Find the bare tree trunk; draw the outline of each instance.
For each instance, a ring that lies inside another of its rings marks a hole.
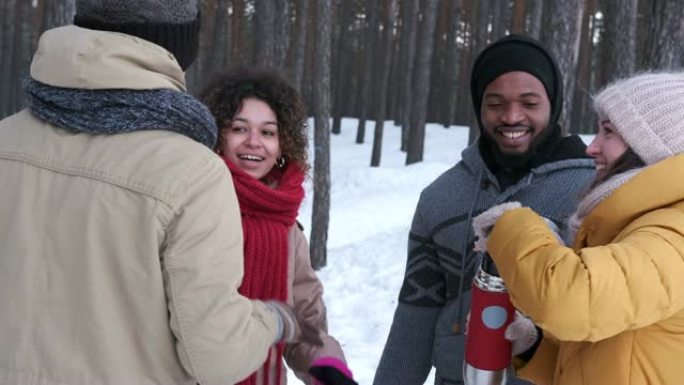
[[[10,112],[12,113],[17,111],[25,105],[23,90],[21,86],[21,80],[28,75],[34,43],[33,32],[34,25],[32,22],[32,3],[24,1],[20,1],[16,3],[16,16],[14,24],[15,26],[14,36],[16,49],[12,59],[12,81],[11,86],[12,90],[12,94],[10,102]]]
[[[380,64],[378,74],[379,80],[379,84],[376,95],[378,95],[376,106],[374,136],[372,152],[371,167],[376,167],[380,166],[384,125],[386,114],[387,103],[386,102],[391,60],[392,56],[391,54],[393,42],[392,37],[392,30],[395,20],[397,0],[383,0],[384,4],[384,22],[381,46],[382,52],[380,56],[382,60]]]
[[[504,36],[506,32],[507,27],[510,25],[512,16],[512,9],[510,4],[508,0],[500,1],[492,3],[492,12],[491,23],[492,27],[491,40],[493,41]]]
[[[490,0],[481,0],[474,6],[475,10],[472,14],[472,21],[471,25],[473,37],[473,52],[478,53],[482,51],[488,44],[488,37],[490,9]],[[473,143],[480,133],[479,126],[472,105],[472,99],[469,92],[468,95],[468,100],[470,103],[467,114],[468,118],[469,134],[468,142],[469,144]],[[472,63],[469,63],[468,70],[468,75],[472,69]]]
[[[395,22],[392,38],[393,39],[390,64],[390,71],[388,87],[388,92],[386,118],[393,120],[393,126],[397,126],[398,105],[398,101],[400,98],[400,88],[401,82],[397,81],[401,76],[400,73],[401,58],[400,54],[401,40],[400,30],[401,26],[400,17],[400,5],[401,0],[396,0],[396,9]]]
[[[276,61],[276,2],[281,0],[256,0],[255,5],[254,24],[256,32],[254,42],[254,50],[253,63],[259,67],[273,67]]]
[[[649,0],[647,1],[638,1],[637,32],[636,54],[637,58],[637,71],[643,70],[649,68],[651,57],[651,46],[652,42],[650,40],[652,37],[654,27],[652,17],[653,5],[653,0]]]
[[[318,1],[314,1],[309,3],[309,13],[307,23],[307,31],[314,31],[314,33],[307,33],[307,38],[305,60],[305,66],[303,82],[302,93],[307,105],[313,106],[316,103],[314,94],[315,62],[317,53],[316,50],[316,40],[318,37],[316,34],[316,27],[318,11]]]
[[[211,71],[211,57],[216,47],[213,46],[214,30],[216,22],[217,0],[205,0],[201,2],[201,10],[203,18],[207,22],[202,22],[200,26],[200,33],[198,53],[197,57],[191,65],[186,71],[185,75],[187,88],[190,93],[198,93],[210,78],[208,75]]]
[[[462,2],[463,7],[462,11],[463,21],[460,36],[463,41],[459,67],[459,84],[457,101],[456,120],[456,124],[467,125],[471,122],[470,118],[473,114],[470,92],[469,81],[470,72],[472,64],[471,62],[475,52],[473,33],[476,23],[476,6],[473,10],[473,4],[467,0]]]
[[[651,56],[650,64],[652,68],[665,69],[678,69],[682,67],[682,56],[683,54],[681,45],[684,40],[684,25],[681,20],[684,20],[684,8],[679,0],[664,0],[654,1],[652,14],[653,26],[653,32],[650,45],[651,49]]]
[[[580,29],[584,7],[584,1],[578,0],[550,0],[547,21],[542,40],[551,51],[558,63],[563,80],[564,90],[563,107],[559,121],[564,134],[566,133],[570,124],[570,118],[569,111],[572,111],[575,86],[575,74],[578,56],[580,35]]]
[[[341,122],[343,115],[343,101],[348,84],[344,82],[343,77],[348,64],[348,56],[346,52],[348,41],[346,34],[348,26],[349,11],[345,5],[350,3],[342,0],[338,0],[334,10],[336,10],[335,17],[337,21],[334,25],[333,29],[332,44],[332,61],[331,74],[332,78],[331,82],[332,86],[332,127],[331,132],[336,135],[341,133]],[[343,39],[343,32],[346,33]]]
[[[617,78],[621,78],[630,75],[635,71],[636,63],[636,50],[637,8],[637,0],[604,0],[604,21],[605,25],[604,38],[602,42],[602,49],[606,55],[604,55],[603,72],[604,76],[603,83],[607,83]]]
[[[13,59],[18,48],[15,42],[15,30],[14,26],[15,22],[15,16],[16,0],[6,0],[1,2],[2,12],[0,15],[2,22],[2,38],[0,42],[2,49],[0,53],[0,86],[0,117],[8,116],[14,112],[13,105],[13,86],[14,82],[12,69]]]
[[[544,0],[527,0],[528,10],[529,8],[528,18],[527,29],[529,36],[538,40],[541,39],[541,33],[543,21],[544,9]]]
[[[514,0],[513,11],[512,9],[511,33],[522,34],[525,30],[526,0]]]
[[[448,30],[446,60],[446,65],[447,75],[445,80],[448,84],[447,93],[445,98],[446,102],[445,114],[442,123],[446,128],[455,122],[455,115],[458,102],[458,91],[460,87],[464,87],[468,88],[465,83],[459,83],[459,71],[460,71],[458,59],[459,53],[459,47],[458,40],[461,22],[462,4],[463,0],[453,1],[450,18],[450,25]]]
[[[394,123],[395,126],[400,126],[403,108],[402,102],[404,85],[403,77],[406,72],[405,66],[406,64],[404,58],[406,55],[404,50],[408,48],[408,41],[406,37],[409,33],[411,0],[399,0],[399,14],[398,19],[399,27],[397,32],[398,34],[396,43],[397,47],[396,51],[397,59],[393,61],[393,65],[396,69],[396,74],[391,78],[396,80],[394,87],[396,91],[392,98],[393,107],[392,107]]]
[[[228,14],[228,0],[217,0],[214,19],[212,43],[212,47],[207,50],[210,51],[209,70],[204,73],[213,73],[222,72],[225,70],[227,63],[227,52],[225,48],[230,37],[229,32],[231,31]]]
[[[246,66],[251,55],[251,46],[248,33],[249,27],[245,11],[245,0],[232,0],[231,46],[231,61],[238,66]]]
[[[447,44],[449,20],[451,15],[450,11],[454,4],[454,1],[439,0],[438,9],[434,37],[433,57],[431,67],[430,89],[427,107],[426,121],[435,122],[441,122],[446,106],[444,102],[449,84],[446,78],[447,70],[445,60],[447,56]]]
[[[409,138],[407,150],[406,165],[422,161],[423,157],[423,153],[425,130],[425,124],[429,92],[431,63],[432,59],[433,43],[436,20],[436,16],[439,0],[426,0],[422,23],[420,29],[420,41],[416,58],[416,62],[414,88],[415,96],[411,105],[411,117],[409,129]]]
[[[330,75],[332,8],[332,2],[328,0],[316,0],[317,4],[316,45],[316,53],[314,70],[315,82],[314,91],[316,100],[314,118],[314,189],[310,253],[313,269],[319,269],[325,266],[327,262],[327,241],[329,221],[330,199],[330,126],[329,122],[330,116]]]
[[[280,0],[274,1],[276,8],[276,17],[274,43],[274,59],[270,66],[279,70],[283,76],[286,72],[286,63],[288,50],[291,42],[291,26],[293,7],[290,3],[290,0]]]
[[[366,13],[369,18],[366,26],[364,62],[363,79],[361,83],[359,98],[359,110],[356,143],[360,144],[365,142],[365,128],[368,111],[372,110],[370,105],[372,100],[371,96],[372,90],[375,46],[377,33],[377,16],[378,0],[371,0],[366,3],[367,5]]]
[[[589,127],[584,127],[587,115],[592,113],[589,101],[590,101],[589,92],[591,88],[591,75],[593,43],[592,39],[593,35],[592,21],[596,10],[596,0],[586,0],[586,6],[584,14],[582,16],[581,39],[577,71],[577,81],[571,114],[571,124],[568,131],[573,134],[586,133]]]
[[[400,110],[402,115],[400,119],[402,128],[401,143],[400,147],[402,151],[407,151],[408,136],[413,96],[413,86],[414,61],[416,46],[416,39],[418,27],[418,20],[420,12],[420,0],[404,0],[404,7],[410,13],[403,18],[403,22],[407,23],[405,29],[402,25],[402,32],[406,30],[406,34],[402,35],[402,39],[407,39],[401,43],[404,44],[402,62],[403,60],[403,79],[401,108]]]
[[[303,92],[303,84],[306,50],[306,38],[309,0],[297,0],[296,17],[295,21],[296,23],[296,35],[294,41],[294,52],[292,77],[293,85],[300,93]]]
[[[596,12],[599,8],[600,0],[590,0],[587,5],[593,9],[591,20],[592,20],[590,30],[591,48],[589,78],[590,91],[597,90],[600,86],[600,80],[602,77],[602,56],[602,52],[598,48],[599,40],[599,36],[603,30],[602,19],[597,18]],[[583,114],[581,126],[583,133],[595,133],[595,121],[596,117],[593,108],[592,101],[588,95],[584,99],[586,113]]]

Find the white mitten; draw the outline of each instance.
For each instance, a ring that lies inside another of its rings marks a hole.
[[[512,356],[515,356],[525,352],[533,346],[539,337],[538,331],[533,322],[527,317],[518,311],[516,309],[514,320],[508,326],[505,331],[505,338],[512,342]]]
[[[476,216],[472,221],[472,225],[476,239],[474,245],[474,251],[486,251],[487,249],[486,244],[488,236],[498,219],[502,215],[507,211],[522,207],[519,202],[507,202],[493,207]]]

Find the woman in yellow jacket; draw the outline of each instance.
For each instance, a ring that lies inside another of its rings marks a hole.
[[[541,217],[528,208],[509,203],[484,213],[474,221],[475,232],[489,237],[479,246],[487,248],[505,282],[515,307],[530,318],[518,317],[506,335],[511,339],[529,340],[529,335],[541,331],[536,343],[526,353],[530,361],[516,360],[518,374],[537,384],[573,385],[588,384],[652,385],[657,384],[684,384],[684,73],[647,73],[614,82],[595,96],[594,102],[598,117],[598,132],[586,152],[596,160],[596,180],[569,221],[567,239],[573,240],[571,248],[560,242]]]

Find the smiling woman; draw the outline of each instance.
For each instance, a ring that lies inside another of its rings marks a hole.
[[[221,133],[219,147],[224,156],[245,172],[254,178],[260,180],[266,176],[281,158],[281,168],[284,167],[279,142],[277,117],[273,110],[264,102],[256,98],[247,98],[242,101],[240,108],[227,126],[221,129]]]
[[[303,180],[308,169],[306,112],[300,95],[276,73],[244,70],[238,70],[227,74],[210,84],[201,97],[215,116],[217,126],[221,128],[216,151],[223,159],[231,173],[240,206],[244,236],[244,276],[239,292],[252,299],[285,301],[292,307],[299,324],[322,339],[321,347],[302,341],[287,345],[280,344],[273,346],[264,365],[239,385],[285,384],[287,380],[283,358],[299,378],[310,384],[314,377],[321,385],[355,385],[339,343],[327,333],[326,309],[322,297],[322,285],[311,266],[307,241],[295,221],[304,195]]]

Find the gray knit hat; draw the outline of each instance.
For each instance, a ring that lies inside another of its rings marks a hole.
[[[196,57],[199,45],[199,11],[197,0],[77,0],[74,24],[81,27],[100,30],[127,33],[144,39],[164,47],[174,55],[184,71]]]
[[[600,120],[608,119],[613,124],[629,146],[645,163],[652,164],[671,156],[684,152],[684,71],[675,73],[644,73],[628,78],[615,81],[594,96],[594,106]]]

